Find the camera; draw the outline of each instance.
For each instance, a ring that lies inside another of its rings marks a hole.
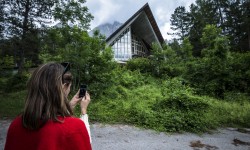
[[[80,87],[79,98],[81,98],[85,96],[86,94],[87,89],[87,85],[83,84],[81,84]]]

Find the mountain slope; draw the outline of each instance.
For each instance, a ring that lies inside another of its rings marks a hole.
[[[90,34],[88,35],[93,36],[94,31],[99,30],[101,34],[105,35],[107,39],[107,37],[108,37],[119,28],[122,24],[122,23],[115,21],[114,20],[113,24],[109,23],[102,24],[96,27],[88,33]]]

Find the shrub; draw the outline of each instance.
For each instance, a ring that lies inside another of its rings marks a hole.
[[[22,75],[16,74],[7,79],[5,87],[5,92],[12,92],[19,91],[25,89],[26,89],[26,84],[30,75],[28,73],[24,74],[24,72]]]
[[[119,85],[111,87],[108,93],[104,93],[101,97],[90,106],[90,111],[88,112],[93,112],[93,117],[94,121],[98,121],[116,123],[126,123],[148,128],[154,129],[159,131],[170,132],[175,132],[188,131],[197,132],[204,131],[208,129],[213,127],[213,116],[207,118],[209,112],[211,107],[207,100],[202,97],[194,95],[192,90],[185,85],[183,85],[183,81],[177,78],[165,81],[160,81],[144,78],[147,84],[139,85],[137,86],[135,85],[131,88],[124,86]]]
[[[132,59],[127,62],[126,66],[128,69],[133,71],[138,70],[142,73],[146,73],[151,72],[151,67],[150,60],[147,58],[134,58],[136,59]]]
[[[205,100],[201,97],[192,95],[191,93],[185,93],[173,92],[175,93],[171,93],[167,96],[162,99],[158,100],[153,106],[152,109],[156,112],[157,116],[161,121],[164,125],[165,132],[166,131],[190,131],[194,132],[205,131],[207,128],[203,125],[206,124],[206,120],[202,118],[204,118],[205,113],[209,110],[210,106],[206,100]]]

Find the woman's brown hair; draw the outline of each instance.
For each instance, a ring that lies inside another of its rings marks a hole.
[[[25,103],[24,111],[22,117],[23,127],[33,130],[38,129],[43,125],[49,120],[57,121],[58,123],[62,121],[58,119],[58,115],[64,117],[73,115],[73,111],[72,111],[62,87],[63,82],[67,81],[66,83],[71,82],[72,76],[70,73],[64,73],[65,68],[61,64],[55,63],[50,63],[39,66],[33,73],[31,77],[28,82],[28,92]],[[68,79],[64,79],[64,75]]]

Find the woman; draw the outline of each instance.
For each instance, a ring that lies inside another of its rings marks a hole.
[[[23,113],[12,122],[9,128],[6,139],[5,150],[12,150],[16,149],[21,150],[66,150],[70,149],[75,150],[81,149],[82,150],[89,150],[91,149],[88,119],[87,112],[87,108],[90,101],[90,96],[87,92],[84,98],[78,98],[79,90],[69,103],[67,97],[69,95],[72,79],[72,75],[68,71],[68,64],[65,69],[63,65],[56,63],[48,63],[37,68],[33,73],[28,83],[28,92]],[[79,101],[80,103],[82,115],[81,119],[72,117],[73,113],[73,109]]]

